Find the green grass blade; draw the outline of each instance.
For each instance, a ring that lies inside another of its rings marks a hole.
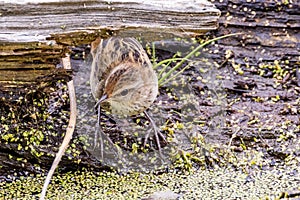
[[[235,34],[230,34],[218,37],[207,41],[202,44],[201,44],[192,51],[190,53],[180,60],[180,62],[178,63],[169,71],[162,77],[158,80],[158,84],[161,86],[164,81],[165,83],[165,79],[166,79],[176,70],[186,61],[191,57],[198,51],[205,46],[215,41],[229,37],[236,35],[238,35],[241,33],[233,33]],[[156,68],[158,67],[160,63],[165,63],[164,60],[163,60],[154,67]],[[168,60],[170,59],[165,59]]]

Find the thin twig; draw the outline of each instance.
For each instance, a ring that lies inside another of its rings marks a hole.
[[[70,117],[68,126],[66,132],[65,136],[58,152],[47,175],[42,191],[40,198],[40,200],[44,200],[46,195],[47,188],[54,173],[54,172],[58,165],[72,137],[75,128],[76,122],[76,117],[77,113],[76,106],[76,100],[75,91],[74,87],[73,80],[72,80],[67,83],[69,93],[70,103]],[[67,57],[66,57],[62,59],[63,65],[65,69],[71,69],[70,58],[68,54]]]

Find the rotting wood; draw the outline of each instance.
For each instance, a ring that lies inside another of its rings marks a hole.
[[[250,2],[246,0],[234,0],[230,1],[227,0],[223,1],[215,1],[214,4],[223,12],[219,20],[220,27],[218,30],[217,35],[221,35],[236,32],[241,32],[245,34],[240,37],[221,40],[218,44],[217,49],[221,50],[225,49],[233,51],[236,64],[243,66],[247,65],[252,66],[257,66],[265,62],[274,63],[274,61],[288,61],[287,65],[296,67],[299,66],[300,58],[299,40],[300,16],[300,4],[294,1],[280,2],[260,0],[252,1]],[[215,55],[218,60],[223,60],[219,56],[225,54],[219,53]]]
[[[40,42],[32,42],[26,43],[28,42],[16,43],[12,42],[8,43],[0,43],[0,70],[6,69],[39,68],[55,68],[55,65],[59,63],[61,57],[63,57],[68,50],[64,46],[50,43],[49,44]]]
[[[300,6],[299,2],[293,1],[272,1],[258,0],[254,1],[240,0],[212,1],[222,12],[219,22],[220,26],[215,36],[238,32],[244,33],[243,35],[218,41],[216,45],[211,45],[202,53],[202,57],[209,58],[211,63],[216,62],[219,69],[225,71],[226,77],[224,84],[228,101],[232,103],[228,106],[226,119],[229,129],[223,131],[218,143],[227,143],[231,138],[224,135],[237,135],[236,139],[233,140],[234,145],[240,147],[245,140],[250,141],[249,146],[253,147],[258,149],[265,146],[263,139],[270,145],[272,149],[279,148],[276,152],[269,155],[276,157],[276,154],[283,154],[291,156],[300,154],[295,147],[300,146],[296,136],[299,136],[299,128],[293,128],[299,126],[299,118],[297,114],[299,110],[299,84],[300,76],[298,76],[300,59],[299,39],[300,17]],[[291,140],[287,139],[289,148],[283,148],[278,139],[284,123],[291,122],[285,127],[283,132],[293,133],[295,138]],[[237,73],[233,68],[238,66],[244,72],[241,74]],[[275,77],[280,70],[285,71],[282,77]],[[208,113],[212,108],[203,107]],[[241,127],[237,133],[234,127]],[[290,149],[294,149],[295,153],[291,153]],[[258,137],[260,141],[255,141]],[[210,118],[209,114],[206,118]],[[298,155],[296,159],[300,159]]]
[[[24,42],[20,43],[6,42],[4,43],[0,43],[0,83],[5,86],[10,87],[10,83],[19,83],[19,85],[32,82],[33,83],[44,77],[48,76],[57,72],[57,66],[60,62],[61,57],[65,56],[65,53],[69,51],[65,46],[49,43],[50,44],[39,42],[30,42],[28,43]],[[62,73],[65,73],[64,70],[61,70]]]

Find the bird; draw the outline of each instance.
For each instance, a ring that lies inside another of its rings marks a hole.
[[[112,114],[120,116],[133,116],[144,113],[152,125],[157,146],[160,152],[161,148],[160,141],[160,137],[165,143],[166,140],[159,130],[154,121],[146,110],[153,104],[158,94],[158,80],[155,72],[153,69],[152,64],[147,54],[140,43],[135,38],[129,37],[125,38],[117,37],[111,37],[107,39],[98,38],[91,43],[91,50],[92,60],[90,78],[91,93],[96,101],[95,107],[98,111],[98,116],[97,127],[101,128],[100,123],[100,109],[101,107]],[[145,145],[149,137],[150,132],[148,132],[145,137],[144,144]]]

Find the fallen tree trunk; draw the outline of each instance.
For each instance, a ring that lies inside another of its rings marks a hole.
[[[220,12],[211,4],[205,1],[196,1],[192,3],[188,1],[128,1],[130,2],[116,0],[112,1],[83,1],[75,0],[73,1],[63,1],[47,3],[31,4],[22,4],[0,3],[1,10],[0,27],[0,69],[1,71],[0,82],[9,84],[9,79],[15,81],[26,82],[35,81],[36,77],[44,76],[49,73],[49,69],[53,70],[68,50],[68,46],[85,44],[89,44],[98,37],[108,37],[112,35],[139,37],[150,41],[167,38],[171,38],[177,35],[182,36],[189,36],[206,32],[217,28],[217,22]],[[36,69],[36,74],[29,71],[25,71],[28,69]]]
[[[86,1],[75,0],[71,1],[63,1],[47,3],[31,4],[12,4],[4,3],[0,4],[1,9],[0,28],[2,30],[0,34],[0,41],[43,41],[52,34],[58,35],[73,31],[83,33],[91,33],[96,30],[100,35],[106,32],[101,33],[102,29],[116,32],[120,35],[125,34],[132,36],[133,31],[137,35],[144,37],[143,34],[147,34],[150,29],[159,36],[160,34],[183,35],[187,35],[216,29],[220,12],[211,3],[202,0],[192,1],[161,1],[157,0],[151,1],[124,1],[120,0],[104,1]],[[74,42],[71,44],[78,45],[75,40],[84,40],[85,44],[93,40],[85,38],[81,35],[69,35],[68,40]],[[70,43],[64,41],[58,42]]]

